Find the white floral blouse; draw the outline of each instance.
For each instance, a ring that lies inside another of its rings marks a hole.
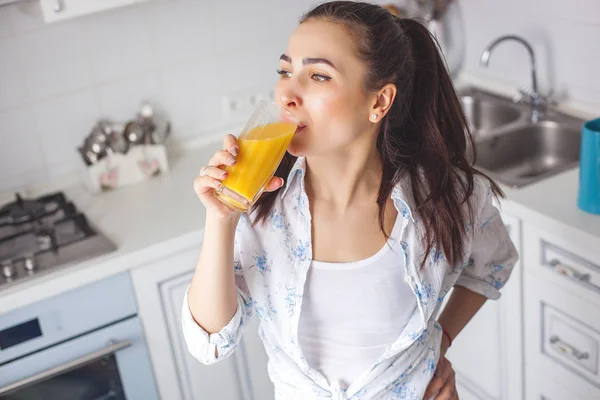
[[[312,259],[311,220],[304,184],[305,159],[299,158],[288,176],[287,185],[279,194],[266,224],[251,225],[252,215],[242,215],[235,236],[234,265],[238,295],[238,309],[229,323],[219,332],[208,335],[193,319],[185,297],[183,307],[183,332],[190,354],[202,363],[211,364],[230,356],[240,341],[244,327],[254,311],[260,320],[259,333],[269,357],[268,372],[274,386],[276,400],[328,399],[332,400],[421,399],[435,369],[439,356],[441,330],[436,318],[444,297],[454,285],[463,286],[490,299],[500,298],[499,290],[506,282],[518,257],[497,209],[493,206],[491,190],[488,181],[477,176],[474,194],[474,220],[466,222],[469,234],[463,266],[452,269],[440,251],[429,255],[423,268],[418,269],[424,254],[422,223],[414,212],[410,187],[400,184],[393,189],[391,197],[402,219],[401,237],[406,279],[397,285],[408,284],[416,297],[418,306],[402,333],[347,390],[341,389],[338,382],[328,382],[322,374],[307,364],[298,341],[298,327],[307,272]]]

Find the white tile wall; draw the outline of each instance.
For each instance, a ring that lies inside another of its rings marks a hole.
[[[87,134],[91,128],[90,121],[94,121],[98,116],[98,106],[93,89],[91,87],[83,90],[69,93],[65,95],[34,103],[32,118],[37,122],[37,140],[41,145],[49,175],[56,176],[71,171],[78,161],[78,155],[75,150],[80,144],[83,137],[82,133]]]
[[[34,119],[33,120],[31,107],[23,106],[0,111],[0,182],[7,187],[19,185],[24,181],[32,181],[46,178],[44,154],[41,148]]]
[[[150,100],[162,106],[172,117],[173,135],[180,138],[203,134],[238,124],[245,117],[224,113],[223,97],[246,90],[266,91],[275,84],[279,55],[284,51],[287,39],[301,13],[312,4],[310,0],[153,0],[143,4],[109,11],[54,24],[44,24],[35,1],[0,8],[0,193],[35,181],[49,179],[74,171],[80,163],[76,149],[98,118],[127,119],[132,117],[143,100]]]
[[[209,62],[193,61],[173,67],[163,72],[162,77],[165,90],[165,106],[171,116],[174,130],[185,136],[196,134],[205,125],[212,127],[221,120],[222,106],[220,99],[223,94],[218,77],[218,68],[216,63]]]
[[[155,59],[150,38],[150,23],[138,7],[128,7],[118,12],[108,12],[99,14],[85,20],[83,30],[87,55],[91,58],[94,83],[110,82],[125,76],[142,73],[155,66]]]
[[[214,51],[214,38],[220,34],[214,27],[215,22],[212,15],[213,3],[208,1],[189,0],[187,1],[169,2],[145,9],[154,46],[156,61],[159,68],[168,68],[176,66],[181,63],[196,60],[206,60],[212,56]]]
[[[90,73],[89,55],[86,49],[86,45],[82,35],[83,31],[80,21],[70,21],[65,23],[53,25],[47,28],[24,34],[15,38],[18,50],[20,63],[24,73],[25,83],[32,101],[41,100],[92,85],[92,77]]]
[[[17,45],[14,41],[4,40],[0,42],[0,54],[3,54],[0,58],[0,110],[13,106],[22,105],[27,102],[27,96],[25,83],[21,64],[18,59]]]
[[[77,169],[79,161],[75,150],[98,117],[125,119],[132,116],[143,99],[150,99],[162,105],[172,116],[175,137],[199,135],[237,124],[242,118],[226,114],[223,109],[223,98],[234,93],[263,90],[272,87],[277,78],[274,70],[300,15],[319,0],[153,0],[143,4],[110,11],[55,24],[42,23],[35,1],[16,6],[0,7],[0,192],[41,179],[49,179]],[[527,60],[524,50],[515,45],[504,45],[494,55],[489,69],[480,69],[478,58],[485,45],[498,35],[511,32],[523,35],[531,41],[539,55],[541,85],[568,92],[574,100],[600,107],[600,1],[594,0],[503,0],[460,0],[467,31],[467,60],[464,67],[469,73],[501,81],[518,87],[528,83]]]
[[[102,84],[96,85],[96,92],[99,103],[99,114],[104,117],[116,120],[124,121],[130,118],[138,111],[140,99],[164,99],[164,92],[161,77],[158,71],[148,71],[143,73],[126,76],[119,79]]]

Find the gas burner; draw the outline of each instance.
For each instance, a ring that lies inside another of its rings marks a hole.
[[[104,236],[91,227],[84,215],[60,192],[33,199],[24,199],[16,193],[16,201],[0,208],[0,289],[8,284],[35,276],[42,272],[113,251],[117,248]]]
[[[45,204],[31,200],[23,200],[21,196],[17,192],[15,202],[8,204],[0,209],[0,221],[9,224],[17,224],[34,221],[42,217],[47,212]]]

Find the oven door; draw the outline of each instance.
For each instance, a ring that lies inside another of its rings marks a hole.
[[[132,317],[125,320],[66,341],[0,365],[0,399],[5,400],[70,399],[68,400],[140,399],[149,400],[158,399],[155,383],[139,317]]]

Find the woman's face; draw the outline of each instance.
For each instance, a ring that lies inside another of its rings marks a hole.
[[[360,138],[364,138],[374,130],[373,124],[369,121],[371,101],[363,87],[366,70],[364,63],[357,57],[352,36],[343,26],[329,22],[313,19],[300,24],[289,40],[287,48],[280,61],[280,79],[277,84],[275,93],[276,101],[295,119],[301,123],[288,149],[291,154],[297,156],[307,156],[329,154],[349,147]]]

